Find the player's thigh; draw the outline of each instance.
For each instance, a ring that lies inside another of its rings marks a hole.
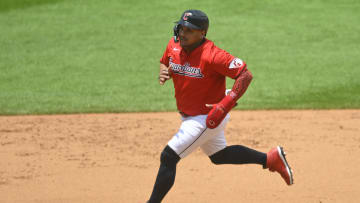
[[[200,146],[203,151],[206,155],[210,156],[215,153],[225,148],[227,144],[226,141],[224,133],[224,131],[226,127],[226,125],[229,119],[229,115],[227,115],[225,119],[223,121],[217,128],[213,129],[210,130],[205,133],[207,133],[206,135],[208,138],[209,139]]]
[[[223,131],[218,134],[219,135],[214,136],[209,140],[200,146],[203,152],[208,156],[210,156],[223,149],[227,146],[226,139],[224,135],[224,131]]]
[[[214,153],[224,148],[224,144],[226,147],[226,141],[224,135],[224,130],[228,121],[230,116],[228,114],[220,125],[214,129],[210,129],[206,127],[206,115],[201,115],[184,119],[177,134],[169,141],[168,145],[182,158],[186,157],[187,155],[191,153],[199,147],[204,145],[204,149],[206,154],[210,153]],[[210,140],[214,140],[210,142]],[[205,145],[203,144],[208,143]]]
[[[184,121],[182,122],[178,132],[176,133],[168,143],[169,146],[182,158],[189,154],[198,147],[205,142],[205,136],[207,128],[206,127],[206,115],[202,115],[198,116],[188,117],[182,120]]]

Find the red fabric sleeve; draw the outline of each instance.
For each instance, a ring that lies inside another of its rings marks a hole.
[[[160,63],[161,63],[167,66],[168,68],[169,64],[169,52],[171,44],[171,43],[173,40],[174,39],[170,39],[170,40],[166,48],[166,49],[163,54],[162,58],[160,59]]]
[[[240,74],[236,80],[233,86],[232,90],[229,95],[236,101],[244,94],[248,87],[253,77],[250,71],[246,70],[245,71],[240,73]]]
[[[212,109],[208,114],[208,116],[206,120],[206,124],[208,128],[212,129],[217,127],[222,121],[225,117],[228,112],[236,105],[236,101],[244,94],[248,87],[252,79],[252,75],[249,71],[245,71],[240,73],[240,74],[237,78],[231,92],[222,99],[219,103],[214,105]]]
[[[233,56],[224,50],[219,49],[214,53],[213,57],[212,66],[215,71],[225,76],[235,79],[240,75],[240,73],[246,70],[246,63],[240,59]]]

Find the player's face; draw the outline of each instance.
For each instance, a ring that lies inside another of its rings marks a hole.
[[[181,26],[179,32],[180,44],[183,48],[184,47],[190,46],[200,41],[204,38],[205,34],[205,31],[201,30],[192,29],[184,26]]]

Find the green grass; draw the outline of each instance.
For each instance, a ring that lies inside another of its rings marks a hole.
[[[267,109],[360,108],[360,70],[357,66],[360,62],[360,2],[355,0],[303,0],[292,2],[283,0],[263,1],[244,1],[237,3],[233,1],[196,1],[182,0],[175,3],[171,1],[119,0],[96,1],[92,0],[2,0],[0,4],[0,114],[42,114],[65,113],[154,111],[176,111],[173,87],[171,82],[162,87],[158,85],[157,79],[159,59],[172,33],[173,24],[185,9],[196,8],[203,10],[209,15],[210,23],[208,38],[212,40],[221,48],[245,60],[253,73],[254,79],[246,94],[239,102],[238,109]],[[233,81],[229,80],[227,86],[231,87]]]
[[[1,0],[0,5],[0,12],[5,12],[10,11],[16,9],[21,9],[30,8],[28,7],[43,5],[43,4],[56,3],[64,0]]]

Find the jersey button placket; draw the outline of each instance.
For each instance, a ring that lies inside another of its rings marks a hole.
[[[189,60],[189,58],[191,54],[190,52],[190,54],[186,53],[183,49],[181,53],[183,60],[184,58],[184,64],[181,64],[184,65],[187,63],[189,63],[190,65],[188,58]]]

